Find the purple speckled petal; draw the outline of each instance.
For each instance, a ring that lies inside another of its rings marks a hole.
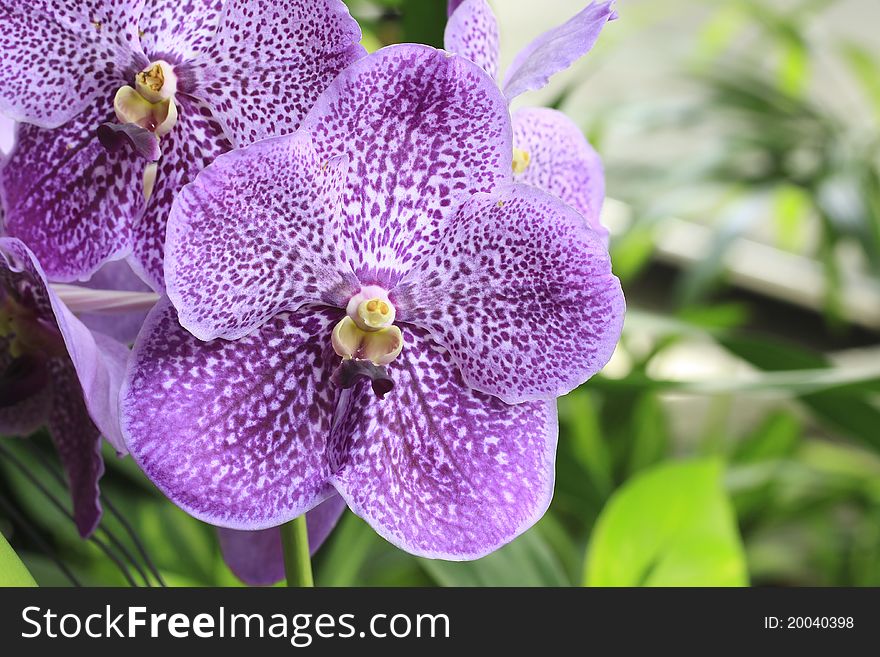
[[[129,150],[109,153],[96,138],[97,126],[111,119],[112,95],[105,99],[104,109],[90,109],[58,129],[48,130],[29,125],[19,125],[16,146],[0,171],[0,193],[3,199],[5,232],[22,240],[34,251],[48,275],[55,281],[87,280],[105,261],[122,258],[130,248],[129,222],[143,211],[142,179],[145,161]]]
[[[150,60],[170,58],[175,61],[190,61],[204,50],[212,41],[217,31],[224,0],[149,0],[139,22],[142,48]]]
[[[235,146],[244,146],[266,137],[283,135],[295,131],[321,92],[350,63],[364,56],[365,50],[360,46],[361,32],[342,0],[226,0],[216,41],[192,66],[193,75],[198,79],[198,89],[192,93],[209,104]]]
[[[506,74],[503,89],[506,96],[510,100],[527,91],[540,89],[545,86],[553,75],[566,69],[591,50],[606,23],[617,16],[612,7],[614,0],[602,2],[593,2],[568,22],[541,35],[518,54]]]
[[[73,505],[73,512],[75,523],[81,536],[86,537],[92,533],[100,521],[102,511],[100,501],[99,481],[104,471],[104,465],[101,453],[101,432],[95,425],[84,402],[76,371],[69,361],[53,360],[51,364],[54,394],[48,425],[49,431],[68,479]]]
[[[339,392],[328,382],[338,358],[332,350],[330,334],[342,312],[316,309],[298,314],[280,314],[251,335],[234,342],[223,341],[202,342],[180,327],[173,306],[165,299],[152,310],[135,345],[120,401],[123,433],[131,453],[149,478],[176,504],[204,522],[236,529],[263,529],[284,523],[310,509],[326,497],[329,474],[328,441]]]
[[[136,20],[145,0],[0,0],[0,66],[5,73],[4,82],[0,87],[0,111],[14,119],[48,128],[58,127],[104,98],[109,91],[124,84],[129,72],[134,71],[139,51]]]
[[[175,201],[168,224],[165,266],[168,294],[178,311],[181,325],[203,341],[217,338],[236,339],[247,334],[281,311],[297,309],[308,302],[320,302],[340,308],[361,288],[350,269],[338,260],[332,221],[340,213],[341,191],[349,168],[344,157],[329,161],[318,159],[307,132],[283,137],[268,139],[220,157],[181,192]]]
[[[580,212],[594,231],[608,233],[599,220],[605,194],[604,169],[599,155],[588,142],[579,128],[564,114],[556,110],[543,108],[527,108],[516,111],[513,116],[514,146],[530,153],[530,162],[524,173],[514,175],[516,181],[533,185],[559,198]]]
[[[0,262],[5,263],[0,272],[11,285],[27,296],[28,303],[46,323],[57,325],[69,356],[69,361],[79,381],[78,396],[84,399],[89,415],[108,441],[121,453],[125,451],[119,428],[117,399],[129,350],[111,338],[92,332],[66,308],[47,284],[45,275],[33,254],[18,239],[0,237]],[[69,395],[69,389],[60,389],[56,386],[56,403],[59,395]]]
[[[159,162],[155,185],[145,211],[133,228],[133,251],[130,261],[131,268],[158,292],[164,291],[164,258],[167,222],[174,199],[184,185],[188,183],[219,154],[226,152],[231,148],[220,127],[203,104],[188,98],[180,98],[179,102],[180,108],[180,118],[174,129],[162,139],[163,156]]]
[[[450,350],[469,386],[512,403],[553,398],[566,394],[598,372],[608,361],[619,339],[623,323],[624,301],[618,279],[612,275],[608,253],[601,236],[588,229],[582,216],[556,198],[527,185],[512,184],[499,188],[493,195],[478,194],[463,205],[449,223],[436,249],[411,271],[391,297],[398,307],[397,320],[414,323],[430,330],[439,343]]]
[[[364,284],[379,284],[389,289],[419,256],[429,251],[440,237],[437,227],[454,207],[457,196],[488,190],[511,178],[512,140],[506,102],[491,77],[467,59],[425,46],[403,44],[387,47],[353,64],[334,81],[304,121],[302,129],[311,133],[320,157],[328,160],[337,155],[348,155],[350,167],[345,193],[338,249]]]
[[[408,552],[426,557],[459,560],[480,558],[518,536],[543,515],[552,497],[557,433],[556,407],[554,402],[535,402],[512,406],[468,388],[449,353],[419,329],[406,329],[407,346],[390,368],[396,381],[395,389],[380,403],[366,386],[353,393],[350,409],[336,430],[340,463],[333,482],[350,507],[386,539]]]
[[[219,541],[224,560],[236,576],[247,584],[257,586],[271,585],[285,579],[282,542],[279,527],[269,529],[253,531],[247,531],[219,528]],[[335,493],[306,514],[309,539],[310,550],[313,555],[321,546],[335,526],[347,506],[340,496]]]
[[[89,313],[82,313],[77,315],[82,322],[93,331],[97,331],[113,338],[123,344],[129,344],[133,343],[143,323],[148,311],[141,311],[109,314]],[[140,292],[150,292],[150,287],[137,276],[126,261],[112,261],[104,265],[84,286],[92,289]]]
[[[498,24],[494,13],[486,0],[467,0],[450,16],[445,30],[444,43],[445,50],[464,56],[480,66],[493,78],[498,77],[500,50],[500,40]]]

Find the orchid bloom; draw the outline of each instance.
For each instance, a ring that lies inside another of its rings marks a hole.
[[[575,210],[542,191],[512,181],[512,132],[506,100],[492,79],[467,59],[421,45],[390,46],[351,65],[326,89],[295,135],[265,140],[219,157],[179,194],[169,220],[166,267],[169,298],[153,308],[136,343],[121,394],[120,413],[127,446],[146,474],[172,501],[197,518],[228,528],[258,530],[286,523],[338,492],[350,508],[393,544],[420,556],[461,560],[483,556],[525,531],[544,513],[552,496],[557,428],[555,398],[574,389],[606,364],[622,329],[624,300],[602,239]]]
[[[581,213],[594,230],[608,234],[600,222],[600,214],[605,193],[603,168],[599,156],[583,135],[582,131],[564,114],[556,110],[544,108],[522,108],[513,113],[513,169],[516,181],[533,185],[563,200]],[[502,89],[509,102],[526,91],[543,88],[553,75],[564,70],[591,50],[605,24],[616,17],[612,1],[593,2],[568,22],[540,36],[517,55],[504,78]],[[499,73],[499,29],[495,15],[486,0],[449,0],[449,17],[445,33],[445,49],[471,59],[496,79]]]
[[[46,423],[70,483],[76,526],[82,536],[89,536],[101,518],[98,483],[104,469],[101,453],[101,434],[120,452],[126,450],[119,431],[117,399],[129,349],[107,336],[87,329],[48,284],[40,265],[31,251],[17,239],[2,237],[0,241],[0,397],[0,434],[24,436]]]
[[[365,54],[359,43],[361,31],[340,0],[0,0],[0,60],[9,80],[0,89],[0,111],[21,123],[15,149],[0,174],[6,233],[21,239],[35,252],[51,280],[63,282],[86,280],[106,261],[128,258],[135,271],[156,290],[163,290],[163,255],[167,215],[176,192],[219,154],[267,136],[292,133],[319,94],[344,66]]]

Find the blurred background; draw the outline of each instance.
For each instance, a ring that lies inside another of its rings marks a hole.
[[[607,26],[594,51],[540,92],[524,95],[515,104],[562,108],[582,128],[607,163],[608,193],[604,221],[612,231],[612,258],[630,305],[623,340],[606,371],[558,402],[561,422],[555,498],[547,515],[529,532],[485,560],[459,564],[417,559],[390,546],[348,511],[314,562],[318,585],[519,585],[523,586],[624,585],[880,586],[880,86],[880,5],[874,0],[618,0],[619,20]],[[222,561],[214,530],[171,506],[130,462],[109,454],[103,487],[108,514],[93,540],[81,542],[64,511],[68,502],[47,436],[28,441],[3,441],[7,454],[0,461],[0,527],[42,585],[158,583],[148,564],[170,585],[237,585]],[[446,0],[349,0],[370,50],[402,40],[442,45]],[[494,0],[502,31],[503,65],[538,34],[570,18],[587,3],[583,0]]]

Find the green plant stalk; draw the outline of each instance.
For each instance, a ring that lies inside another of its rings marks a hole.
[[[310,555],[306,515],[302,515],[281,526],[281,533],[283,549],[285,572],[288,587],[313,587],[314,583]]]

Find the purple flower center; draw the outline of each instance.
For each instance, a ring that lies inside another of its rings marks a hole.
[[[104,124],[99,127],[99,137],[103,146],[112,151],[126,146],[150,161],[156,161],[161,153],[158,141],[173,129],[178,119],[178,111],[175,99],[177,91],[177,78],[173,66],[162,60],[157,60],[149,65],[135,76],[135,86],[123,86],[118,90],[114,99],[114,108],[119,124]]]

